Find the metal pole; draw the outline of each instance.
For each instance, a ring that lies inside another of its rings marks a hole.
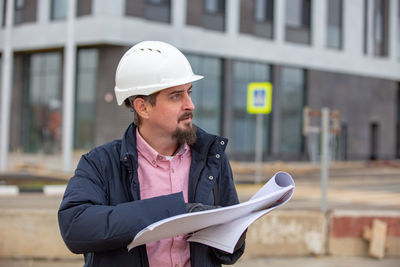
[[[322,136],[321,163],[321,212],[326,212],[327,208],[327,190],[329,171],[329,109],[327,108],[323,108],[322,110],[321,127],[322,132]]]
[[[255,183],[260,183],[262,179],[262,162],[263,142],[263,114],[257,114],[256,117],[256,130],[255,151],[255,158],[256,166]]]
[[[66,173],[72,170],[72,160],[74,124],[74,105],[75,81],[76,49],[74,27],[76,0],[70,0],[68,3],[67,28],[66,43],[64,50],[64,70],[63,93],[63,137],[62,141],[63,161],[63,169]]]
[[[4,12],[6,21],[4,32],[4,38],[2,56],[2,79],[1,86],[2,90],[1,103],[1,112],[0,153],[0,171],[6,171],[7,167],[9,142],[10,120],[11,96],[11,90],[12,82],[11,84],[13,69],[13,62],[12,43],[11,45],[12,37],[12,29],[14,0],[7,0],[7,8],[5,14]]]

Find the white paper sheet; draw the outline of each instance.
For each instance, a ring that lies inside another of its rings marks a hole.
[[[285,203],[291,198],[294,188],[294,182],[291,176],[284,172],[277,172],[249,201],[235,205],[212,210],[191,213],[174,216],[154,223],[145,228],[137,234],[132,242],[128,245],[128,249],[150,242],[185,234],[194,233],[187,241],[203,243],[227,252],[232,253],[236,243],[246,228],[253,222],[260,217]]]

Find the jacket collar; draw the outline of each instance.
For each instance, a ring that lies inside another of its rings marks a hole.
[[[127,158],[133,157],[134,161],[138,162],[137,161],[138,155],[137,156],[136,141],[136,125],[133,123],[131,123],[125,132],[121,141],[120,161],[125,163],[127,162]]]
[[[190,146],[192,151],[192,155],[196,154],[196,160],[203,161],[205,160],[209,152],[209,149],[212,143],[216,140],[221,144],[221,152],[225,151],[226,145],[228,140],[224,138],[209,134],[200,128],[196,126],[197,130],[196,132],[197,136],[197,140],[194,144]],[[120,162],[127,162],[127,158],[133,157],[133,161],[137,162],[138,156],[136,146],[136,125],[132,122],[127,129],[124,134],[121,143]]]

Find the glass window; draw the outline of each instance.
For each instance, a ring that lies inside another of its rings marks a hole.
[[[67,15],[68,5],[68,0],[52,0],[51,3],[51,20],[62,20],[66,19]]]
[[[372,2],[365,0],[364,3],[364,53],[367,54],[371,51],[374,56],[388,56],[389,25],[389,0],[373,0]],[[368,29],[368,22],[372,20],[372,29]],[[372,18],[370,12],[368,11],[372,8]],[[373,41],[370,45],[369,40]],[[371,8],[369,4],[370,2],[372,6]]]
[[[397,85],[397,90],[396,109],[396,146],[396,158],[400,158],[400,81]]]
[[[270,81],[270,66],[266,64],[250,62],[235,61],[233,67],[233,88],[234,92],[233,99],[234,103],[233,104],[233,137],[231,142],[233,153],[243,153],[248,156],[250,153],[254,153],[255,149],[255,140],[256,116],[247,113],[247,88],[249,83],[254,82],[265,82]],[[267,152],[269,145],[269,124],[270,116],[264,116],[263,146],[263,150]]]
[[[50,16],[51,20],[64,20],[67,18],[68,6],[68,0],[51,0],[51,12]],[[76,14],[79,18],[79,16],[90,15],[92,11],[92,0],[80,0],[76,2]]]
[[[149,19],[150,20],[169,23],[171,20],[171,5],[170,0],[147,0],[147,3],[145,11],[145,18]]]
[[[254,17],[255,21],[260,22],[267,22],[265,21],[272,22],[273,20],[273,4],[274,4],[273,0],[255,0],[254,7]]]
[[[286,0],[286,25],[291,27],[300,28],[305,27],[309,27],[310,23],[310,1],[304,0]]]
[[[221,99],[223,75],[222,60],[218,58],[192,55],[186,55],[193,69],[194,73],[205,76],[204,79],[194,82],[193,84],[192,100],[195,106],[194,119],[195,124],[211,133],[219,135],[221,134],[221,116],[222,112],[221,107]]]
[[[24,2],[26,1],[22,0],[15,0],[15,8],[18,9],[22,9],[24,6]]]
[[[397,51],[398,59],[400,62],[400,0],[398,2],[397,22]]]
[[[224,31],[225,25],[225,0],[205,0],[204,3],[204,9],[203,24],[204,28],[214,30],[220,31]]]
[[[61,145],[62,133],[61,129],[62,123],[62,91],[61,78],[62,74],[61,57],[61,53],[55,52],[49,53],[39,53],[30,55],[26,57],[27,73],[27,79],[25,79],[24,94],[23,131],[23,148],[25,152],[53,154],[60,153],[61,149]]]
[[[368,23],[368,11],[369,7],[368,0],[364,0],[364,17],[363,19],[364,25],[363,48],[364,54],[367,54],[368,52],[368,28],[369,30]]]
[[[2,26],[5,26],[6,22],[6,15],[7,5],[7,1],[3,1],[2,12]]]
[[[76,2],[76,14],[79,18],[81,16],[90,15],[92,12],[92,0],[80,0]]]
[[[37,1],[39,0],[31,0],[27,1],[23,0],[15,0],[14,3],[14,11],[15,9],[14,18],[14,23],[17,25],[23,23],[31,22],[35,22],[36,21],[37,11]]]
[[[327,46],[331,48],[340,49],[342,48],[342,12],[343,14],[342,7],[342,0],[328,0],[327,13],[328,22],[327,25]]]
[[[374,16],[373,20],[374,24],[373,40],[374,54],[376,56],[388,56],[388,35],[389,13],[388,15],[389,9],[389,0],[374,0],[374,7],[373,12]]]
[[[254,8],[253,12],[254,16],[253,30],[253,34],[261,37],[272,38],[273,38],[273,27],[274,1],[272,0],[255,0],[253,9]]]
[[[282,69],[281,82],[281,86],[279,94],[279,98],[281,110],[281,127],[280,134],[281,132],[280,151],[284,153],[301,153],[303,144],[302,131],[302,111],[304,106],[305,92],[305,74],[302,69],[283,67]]]
[[[19,24],[24,22],[24,0],[15,0],[14,5],[15,5],[14,7],[15,11],[14,16],[14,20],[15,24]]]
[[[225,9],[225,0],[205,0],[204,3],[204,9],[206,13],[214,14],[219,13],[224,13]]]
[[[0,102],[1,104],[2,94],[2,58],[0,54]],[[1,116],[1,109],[0,111],[0,118]]]
[[[308,44],[310,43],[311,8],[311,0],[286,0],[286,41],[293,42]]]
[[[94,48],[88,49],[81,49],[78,51],[77,70],[76,102],[75,105],[75,120],[74,149],[84,149],[86,150],[92,148],[94,144],[95,102],[97,82],[98,62],[98,50]]]

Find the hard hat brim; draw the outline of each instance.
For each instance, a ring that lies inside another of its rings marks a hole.
[[[117,86],[114,88],[115,92],[119,92],[116,94],[116,98],[118,105],[122,105],[126,99],[132,96],[139,95],[150,95],[154,93],[168,88],[185,84],[193,82],[201,79],[205,77],[204,76],[198,75],[193,74],[191,77],[179,80],[175,80],[170,82],[165,82],[158,84],[140,87],[132,88],[128,88],[122,89],[117,87]]]

